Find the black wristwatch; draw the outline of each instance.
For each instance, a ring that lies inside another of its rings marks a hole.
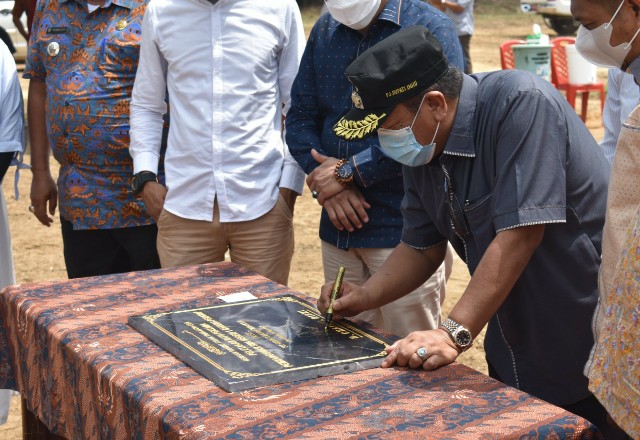
[[[338,181],[339,182],[344,185],[347,185],[353,181],[354,176],[354,172],[353,168],[348,160],[342,159],[337,162],[335,170],[335,176]]]
[[[133,175],[131,182],[131,187],[134,195],[139,195],[143,188],[146,183],[150,181],[157,181],[157,177],[155,173],[148,171],[142,171]]]
[[[451,319],[447,319],[442,323],[441,327],[450,335],[453,340],[454,344],[462,351],[464,351],[471,347],[473,341],[473,337],[470,331],[460,324],[456,322]]]

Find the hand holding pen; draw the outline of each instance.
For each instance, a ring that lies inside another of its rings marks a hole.
[[[340,266],[338,270],[334,284],[331,293],[329,307],[325,319],[325,326],[324,331],[327,332],[329,324],[333,317],[333,305],[340,291],[345,271],[344,267]]]

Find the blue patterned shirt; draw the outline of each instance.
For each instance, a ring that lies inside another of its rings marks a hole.
[[[367,49],[404,27],[415,25],[424,25],[438,38],[450,63],[462,69],[464,62],[455,27],[445,15],[431,6],[418,0],[389,0],[376,21],[370,28],[366,36],[337,22],[327,13],[321,16],[311,31],[298,73],[292,88],[292,104],[286,119],[286,140],[292,154],[308,175],[317,165],[309,151],[314,148],[323,154],[337,158],[348,158],[354,168],[355,183],[371,207],[368,211],[369,222],[354,232],[340,231],[333,226],[325,209],[321,212],[320,239],[341,248],[393,248],[399,243],[402,227],[400,204],[403,194],[403,187],[401,165],[385,156],[379,148],[378,139],[376,135],[360,141],[346,141],[333,134],[332,127],[352,106],[351,96],[352,88],[344,73],[348,65]]]
[[[62,217],[73,223],[74,229],[105,229],[138,226],[153,223],[144,208],[142,201],[133,197],[129,183],[133,170],[129,151],[129,103],[138,63],[141,23],[148,0],[107,0],[103,6],[90,13],[84,0],[43,0],[38,1],[24,77],[45,82],[47,97],[46,123],[48,140],[55,158],[60,164],[58,183],[60,212]]]

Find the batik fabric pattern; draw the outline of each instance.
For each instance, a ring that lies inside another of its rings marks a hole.
[[[457,363],[431,371],[396,368],[378,368],[228,393],[127,325],[128,316],[224,304],[218,296],[247,291],[260,298],[291,293],[314,304],[314,300],[229,262],[6,287],[0,294],[0,387],[19,389],[29,409],[55,434],[69,439],[104,440],[134,439],[141,440],[282,439],[421,439],[496,440],[500,439],[591,440],[602,439],[595,427],[579,417]]]
[[[55,159],[61,164],[58,182],[60,213],[67,220],[73,223],[74,229],[105,229],[140,226],[152,223],[141,200],[134,198],[129,184],[133,169],[129,152],[129,107],[131,93],[138,64],[141,24],[147,0],[107,0],[104,6],[90,13],[85,2],[73,0],[45,0],[38,3],[24,77],[45,82],[47,95],[47,134]]]
[[[633,438],[640,439],[640,211],[638,211],[629,228],[625,241],[626,245],[623,250],[615,272],[612,289],[605,295],[601,295],[599,307],[602,324],[592,353],[593,359],[587,372],[589,379],[589,388],[600,401],[618,425],[622,428]]]

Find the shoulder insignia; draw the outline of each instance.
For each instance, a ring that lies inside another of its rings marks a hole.
[[[361,139],[378,128],[379,120],[386,116],[386,113],[379,116],[372,114],[368,115],[362,120],[357,121],[347,120],[343,117],[334,127],[335,134],[348,140],[357,139]]]

